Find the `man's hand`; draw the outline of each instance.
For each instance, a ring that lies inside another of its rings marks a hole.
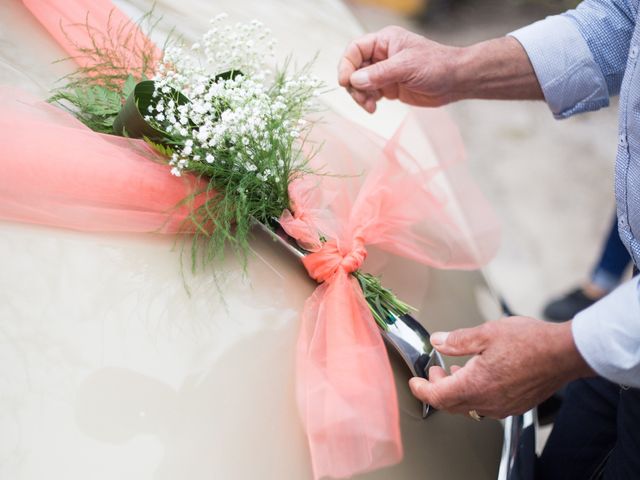
[[[346,88],[357,103],[370,113],[375,111],[377,102],[382,98],[395,99],[416,106],[439,106],[462,98],[543,99],[542,92],[526,53],[517,40],[511,37],[505,37],[462,48],[447,46],[434,42],[395,25],[359,38],[348,46],[338,66],[338,80],[340,85]]]
[[[374,33],[366,35],[350,44],[346,50],[339,66],[338,80],[340,85],[348,89],[355,101],[372,114],[375,110],[377,101],[382,97],[390,99],[399,99],[408,104],[422,106],[438,106],[452,101],[449,96],[454,57],[460,49],[439,44],[399,27],[391,26]]]
[[[547,398],[566,382],[580,377],[595,375],[576,349],[571,331],[571,322],[553,324],[526,317],[509,317],[472,328],[453,331],[449,333],[434,333],[430,339],[434,347],[444,355],[459,356],[474,355],[463,367],[452,367],[450,376],[441,367],[431,367],[428,381],[417,377],[410,380],[410,388],[417,398],[439,409],[467,415],[470,410],[475,410],[481,415],[497,418],[523,413]]]

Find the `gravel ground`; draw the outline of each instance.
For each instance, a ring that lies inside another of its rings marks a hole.
[[[554,120],[543,102],[463,101],[448,107],[459,126],[466,144],[471,167],[479,183],[502,219],[504,228],[503,243],[499,254],[487,270],[488,275],[516,312],[524,315],[539,316],[546,301],[587,278],[614,212],[613,173],[616,144],[616,101],[607,109],[561,121]],[[388,11],[353,4],[352,8],[367,30],[373,31],[387,24],[399,24],[444,43],[464,45],[502,35],[552,13],[552,9],[529,5],[518,5],[511,2],[474,2],[477,6],[466,3],[450,12],[434,12],[431,20],[426,23],[398,16]]]

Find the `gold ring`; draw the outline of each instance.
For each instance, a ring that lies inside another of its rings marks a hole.
[[[473,409],[468,412],[469,417],[477,421],[481,421],[484,417],[477,412],[477,410]]]

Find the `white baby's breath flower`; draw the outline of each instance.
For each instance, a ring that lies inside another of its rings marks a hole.
[[[275,83],[268,65],[272,60],[274,42],[269,29],[259,21],[231,24],[223,13],[212,20],[211,27],[199,41],[187,48],[181,45],[175,45],[165,49],[164,61],[155,76],[157,100],[147,116],[153,120],[162,123],[162,127],[176,139],[178,154],[171,157],[172,174],[176,175],[189,168],[189,161],[200,162],[204,167],[213,169],[222,167],[227,171],[246,173],[265,183],[282,182],[296,162],[285,162],[280,152],[297,151],[294,146],[307,128],[307,122],[299,117],[313,105],[313,94],[321,85],[317,79],[305,73],[288,75],[279,74]],[[183,103],[174,95],[178,90],[190,99]],[[219,75],[230,72],[234,74]]]

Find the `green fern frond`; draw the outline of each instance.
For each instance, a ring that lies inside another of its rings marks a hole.
[[[160,154],[170,159],[174,153],[174,149],[170,146],[157,143],[145,136],[144,135],[143,140],[156,151]]]

